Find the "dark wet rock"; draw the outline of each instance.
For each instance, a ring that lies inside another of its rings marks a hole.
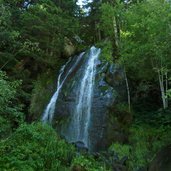
[[[71,41],[72,40],[70,40],[66,37],[65,36],[64,43],[64,55],[66,56],[70,56],[74,54],[76,48],[75,47]]]
[[[92,100],[91,118],[91,122],[89,126],[89,135],[90,147],[91,151],[97,151],[105,149],[110,145],[111,145],[111,141],[121,139],[125,139],[123,133],[118,126],[117,122],[114,123],[114,127],[118,129],[112,128],[108,122],[109,107],[117,105],[115,104],[126,101],[126,89],[124,77],[124,73],[122,69],[119,65],[106,63],[98,60],[96,64],[97,68],[96,69],[95,81],[94,90],[94,94]],[[76,96],[78,92],[81,78],[83,74],[84,69],[84,65],[88,55],[87,52],[78,64],[73,71],[68,77],[65,82],[62,88],[57,101],[53,123],[54,127],[57,127],[58,129],[64,136],[68,134],[67,129],[67,125],[70,121],[72,115],[74,111],[76,104]],[[67,118],[65,123],[60,126],[55,123],[60,118]],[[77,57],[75,57],[66,69],[65,74],[67,73],[69,69],[75,62]],[[121,140],[122,142],[126,140]]]
[[[94,155],[96,159],[97,160],[101,161],[108,167],[106,168],[110,168],[113,171],[128,171],[126,164],[126,163],[128,159],[128,157],[126,156],[121,159],[120,160],[118,156],[115,152],[111,151],[113,152],[109,151],[105,151],[100,153],[95,153]]]
[[[154,159],[151,163],[149,167],[149,170],[147,171],[171,171],[171,145],[169,145],[165,147],[159,151]]]
[[[117,105],[113,105],[109,110],[109,112],[107,116],[106,117],[106,122],[105,133],[103,141],[103,145],[104,143],[106,147],[110,146],[112,143],[116,142],[122,144],[127,144],[128,142],[129,131],[129,127],[132,121],[132,114],[126,111],[127,110],[118,109]]]
[[[76,148],[78,152],[88,152],[88,148],[85,146],[84,142],[78,141],[71,144],[75,145]]]

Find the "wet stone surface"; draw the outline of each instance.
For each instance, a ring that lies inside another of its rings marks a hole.
[[[107,120],[108,108],[113,105],[119,102],[125,101],[126,93],[126,89],[123,70],[117,65],[103,62],[98,59],[95,62],[96,72],[94,76],[94,81],[92,97],[91,102],[91,112],[90,121],[88,127],[88,140],[89,138],[88,148],[92,151],[98,151],[107,147],[105,143],[106,139]],[[72,132],[77,128],[69,127],[70,123],[72,119],[75,109],[78,104],[77,99],[83,75],[84,75],[86,64],[87,66],[87,61],[90,56],[90,51],[87,51],[83,56],[79,62],[68,76],[59,94],[58,101],[57,99],[53,123],[54,127],[56,127],[65,138],[70,142],[76,142],[81,140],[79,139],[72,139]],[[54,123],[60,118],[67,118],[67,121],[62,123],[60,126]],[[75,57],[68,66],[64,74],[66,74],[73,65],[77,57]],[[86,124],[84,123],[80,121],[80,124]],[[65,75],[62,76],[65,77]]]

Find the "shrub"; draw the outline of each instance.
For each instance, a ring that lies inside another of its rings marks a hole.
[[[89,155],[90,156],[85,156],[82,155],[75,157],[72,163],[72,168],[81,168],[81,171],[107,171],[107,170],[104,165],[93,158],[93,157]]]
[[[9,138],[0,142],[0,168],[3,170],[12,170],[17,171],[30,170],[28,171],[37,170],[49,170],[53,171],[60,170],[67,170],[73,157],[75,153],[75,148],[59,138],[56,133],[51,127],[47,125],[43,125],[40,123],[34,124],[29,125],[25,124],[20,126]]]
[[[161,125],[158,127],[151,127],[153,126],[142,124],[144,125],[136,125],[132,126],[131,131],[132,137],[131,135],[130,141],[132,145],[131,150],[130,158],[129,162],[129,166],[131,171],[135,169],[135,170],[146,166],[151,162],[158,150],[167,145],[171,143],[171,136],[170,138],[171,132],[171,127],[169,126],[165,126]]]
[[[113,59],[112,54],[112,45],[111,41],[105,41],[101,43],[97,43],[97,45],[96,46],[101,48],[102,50],[100,57],[100,58],[102,61],[112,63]]]
[[[116,153],[117,157],[118,155],[119,160],[120,160],[125,157],[128,157],[129,159],[130,155],[130,148],[132,148],[128,145],[124,144],[115,143],[111,145],[109,149],[109,151],[111,151],[115,153]]]
[[[0,138],[4,138],[10,134],[13,130],[14,129],[18,127],[21,123],[23,123],[24,118],[24,114],[20,111],[22,111],[22,106],[19,101],[18,102],[16,98],[17,96],[17,90],[19,87],[21,83],[21,81],[10,81],[5,72],[0,71],[0,126]]]

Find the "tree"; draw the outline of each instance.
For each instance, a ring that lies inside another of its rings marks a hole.
[[[39,0],[41,1],[32,0],[30,6],[26,8],[23,7],[24,1],[22,0],[0,0],[0,57],[0,69],[7,72],[7,74],[10,78],[22,80],[22,90],[20,93],[21,99],[26,105],[25,111],[27,114],[30,101],[31,94],[33,87],[33,81],[35,81],[40,74],[46,71],[54,73],[60,67],[61,63],[65,62],[71,53],[67,54],[66,49],[71,52],[73,52],[77,43],[75,37],[79,31],[79,27],[78,20],[74,15],[75,9],[75,2],[66,0],[65,1]],[[69,43],[72,45],[73,49],[67,49]]]
[[[121,49],[122,54],[120,59],[123,60],[130,69],[136,71],[139,78],[153,81],[158,79],[161,94],[161,98],[163,103],[163,107],[164,109],[168,107],[167,88],[168,90],[168,72],[171,64],[169,58],[170,54],[170,50],[169,48],[171,41],[170,37],[168,36],[170,33],[170,28],[169,23],[171,15],[169,14],[170,8],[170,4],[166,2],[153,0],[154,1],[149,1],[136,4],[126,11],[125,16],[124,24],[122,28]],[[137,68],[139,68],[137,72]]]
[[[12,13],[10,9],[10,7],[6,6],[5,3],[4,4],[2,0],[0,3],[0,41],[0,56],[1,54],[0,63],[0,69],[5,69],[3,68],[10,69],[8,68],[12,66],[10,65],[15,63],[15,57],[14,57],[19,43],[18,38],[19,40],[20,33],[16,30],[12,28]]]
[[[17,89],[20,87],[18,86],[22,83],[19,81],[9,81],[9,79],[4,72],[0,71],[0,122],[1,126],[0,131],[1,135],[0,138],[3,138],[7,136],[22,123],[23,123],[24,119],[24,115],[22,112],[22,105],[18,99],[17,101]]]
[[[113,49],[113,61],[117,62],[116,61],[116,59],[120,58],[120,52],[121,46],[120,39],[122,20],[122,13],[123,13],[125,9],[124,7],[124,3],[120,3],[119,1],[113,1],[111,2],[107,2],[102,4],[101,7],[101,11],[100,28],[103,33],[104,31],[104,36],[108,38],[111,43],[112,41]],[[125,79],[127,90],[127,94],[129,112],[131,110],[131,106],[130,91],[128,80],[124,63],[122,63],[124,66]]]

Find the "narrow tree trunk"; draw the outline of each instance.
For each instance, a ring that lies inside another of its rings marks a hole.
[[[113,18],[113,26],[115,39],[115,43],[118,48],[119,46],[119,42],[118,31],[115,15]]]
[[[166,96],[165,94],[166,102],[166,108],[168,108],[168,99],[167,95],[168,87],[168,74],[166,70],[165,76],[165,80],[166,78],[165,83],[165,92]]]
[[[100,42],[101,40],[101,32],[99,28],[98,29],[98,36]]]
[[[124,68],[125,79],[127,91],[127,95],[128,107],[130,113],[131,111],[131,104],[130,91],[129,85],[127,77],[126,71]]]
[[[167,108],[165,94],[164,86],[163,73],[162,75],[161,71],[158,71],[159,82],[161,94],[161,96],[163,104],[163,108],[166,109]]]
[[[51,43],[52,41],[51,45],[52,43],[50,51],[50,56],[52,57],[54,53],[53,52],[54,42],[54,38],[53,36]]]

